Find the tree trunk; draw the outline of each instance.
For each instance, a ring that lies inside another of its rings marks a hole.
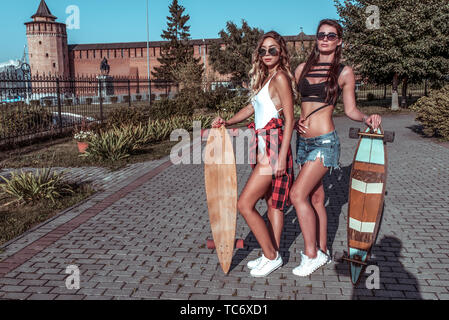
[[[392,101],[391,110],[399,110],[398,91],[398,75],[396,72],[393,79],[392,88]]]
[[[403,80],[402,91],[401,107],[403,108],[407,108],[407,92],[408,82],[408,78],[406,75]]]

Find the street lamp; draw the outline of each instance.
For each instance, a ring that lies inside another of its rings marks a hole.
[[[149,0],[146,0],[146,5],[147,23],[147,69],[148,85],[149,89],[148,91],[149,97],[149,101],[151,105],[151,89],[150,72],[150,68],[149,49]]]

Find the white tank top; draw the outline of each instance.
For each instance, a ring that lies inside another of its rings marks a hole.
[[[272,79],[276,73],[275,73],[258,93],[257,95],[253,97],[251,101],[255,112],[255,130],[262,128],[273,118],[279,118],[279,112],[282,108],[278,111],[275,106],[270,96],[269,91],[269,85]],[[259,152],[263,154],[265,149],[265,142],[263,138],[258,138],[258,148]]]

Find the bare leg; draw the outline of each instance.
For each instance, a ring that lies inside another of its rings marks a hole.
[[[266,192],[265,198],[267,202],[268,214],[268,227],[273,244],[275,244],[275,249],[279,252],[281,238],[284,222],[284,216],[282,210],[272,208],[271,204],[272,202],[272,193],[271,188]]]
[[[325,254],[327,249],[327,214],[326,209],[324,204],[325,196],[324,188],[321,179],[318,185],[314,189],[311,194],[311,203],[316,213],[318,220],[316,231],[317,231],[317,240],[320,248]]]
[[[269,164],[259,160],[240,196],[238,202],[238,209],[240,213],[244,218],[262,249],[264,256],[273,261],[276,257],[276,249],[273,244],[271,236],[263,218],[260,215],[255,208],[257,201],[264,196],[271,185],[272,178],[271,174],[266,174],[271,172],[271,168]]]
[[[307,162],[302,168],[291,190],[291,201],[295,208],[303,235],[305,246],[305,254],[310,258],[315,258],[317,253],[316,243],[317,239],[316,229],[317,225],[317,218],[313,209],[309,201],[309,196],[328,170],[322,163],[320,159],[318,159],[313,162]]]

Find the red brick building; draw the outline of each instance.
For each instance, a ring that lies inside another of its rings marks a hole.
[[[33,21],[25,23],[28,41],[29,57],[32,75],[54,75],[67,77],[86,76],[97,76],[100,72],[100,64],[105,56],[108,60],[111,76],[134,77],[147,78],[147,42],[89,44],[68,44],[66,25],[62,23],[56,22],[56,17],[52,15],[44,0],[41,0],[37,12],[31,17]],[[221,76],[213,71],[208,62],[208,55],[209,45],[221,39],[206,39],[202,40],[191,40],[196,57],[200,58],[202,63],[205,63],[207,77],[209,81],[224,81],[227,77]],[[157,59],[160,55],[161,46],[165,43],[163,41],[149,42],[149,54],[151,70],[160,65]],[[315,38],[302,33],[297,36],[286,36],[285,39],[299,49],[303,39],[306,47],[312,46]]]

